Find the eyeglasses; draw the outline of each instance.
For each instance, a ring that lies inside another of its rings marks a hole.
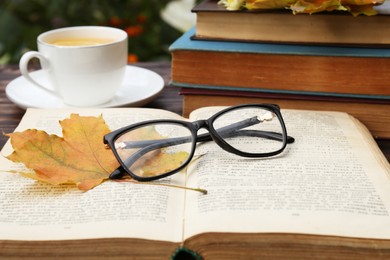
[[[187,166],[193,157],[197,143],[213,141],[226,151],[240,156],[256,158],[273,156],[281,153],[288,143],[294,142],[294,138],[287,135],[286,127],[281,114],[279,106],[271,104],[252,104],[230,107],[220,111],[206,120],[200,120],[193,122],[174,120],[156,120],[146,121],[130,125],[114,131],[104,136],[104,142],[112,150],[120,165],[110,176],[110,180],[124,177],[126,173],[136,180],[141,181],[149,181],[163,178],[178,172]],[[197,131],[204,127],[208,132],[199,135]]]

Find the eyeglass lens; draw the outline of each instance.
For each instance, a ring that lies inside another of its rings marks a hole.
[[[253,154],[274,152],[282,148],[284,134],[281,122],[275,113],[264,108],[258,107],[245,107],[234,110],[231,110],[221,115],[213,121],[213,127],[225,141],[234,148],[240,151]],[[237,127],[233,128],[231,123],[237,123],[238,121]]]
[[[140,177],[155,177],[180,168],[189,159],[192,147],[192,135],[189,129],[179,124],[169,123],[161,123],[157,124],[151,124],[138,127],[122,134],[115,142],[115,147],[116,151],[124,165],[134,174]]]

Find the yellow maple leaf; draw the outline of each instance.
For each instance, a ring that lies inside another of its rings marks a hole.
[[[73,113],[69,119],[61,120],[60,124],[62,128],[63,138],[56,135],[50,135],[43,131],[32,129],[27,130],[23,132],[17,132],[6,135],[10,137],[14,152],[10,155],[6,157],[12,161],[22,163],[27,167],[35,171],[30,174],[23,174],[26,176],[41,181],[56,185],[68,183],[76,184],[79,189],[85,191],[91,189],[106,180],[111,172],[119,166],[119,164],[111,151],[106,149],[102,141],[104,135],[111,132],[102,117],[82,117]]]

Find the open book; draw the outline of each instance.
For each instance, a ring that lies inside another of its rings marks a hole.
[[[169,258],[180,248],[184,248],[207,259],[250,257],[275,257],[302,258],[311,256],[352,258],[356,256],[377,257],[390,257],[390,166],[364,126],[348,114],[335,112],[322,112],[282,109],[288,133],[295,138],[295,142],[288,145],[283,153],[275,157],[259,159],[246,159],[225,152],[212,142],[199,144],[196,157],[186,170],[158,182],[205,189],[209,194],[155,185],[108,181],[87,192],[81,192],[72,186],[52,186],[24,178],[17,174],[10,174],[10,170],[21,170],[22,166],[11,162],[3,157],[13,152],[8,142],[1,151],[0,163],[0,258],[29,256],[54,257],[75,257],[92,256],[152,258]],[[112,130],[129,124],[148,119],[182,119],[179,115],[163,110],[136,108],[110,108],[106,109],[68,109],[50,110],[28,109],[16,131],[34,128],[61,135],[58,121],[69,117],[70,113],[97,116],[101,114]],[[190,116],[191,120],[206,119],[222,107],[209,107],[196,110]]]

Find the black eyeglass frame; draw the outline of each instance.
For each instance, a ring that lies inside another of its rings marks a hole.
[[[177,120],[173,120],[169,119],[165,120],[152,120],[144,121],[120,128],[109,133],[104,136],[103,141],[109,147],[120,164],[120,166],[110,175],[110,179],[117,179],[123,177],[126,172],[128,174],[134,179],[138,181],[151,181],[164,178],[174,174],[185,168],[189,164],[193,157],[195,152],[197,142],[213,141],[224,150],[242,157],[259,158],[274,156],[282,152],[286,147],[288,143],[294,143],[294,138],[287,135],[287,130],[279,106],[275,104],[243,104],[245,105],[232,106],[218,112],[209,118],[204,120],[199,120],[192,122]],[[118,153],[116,152],[115,143],[116,140],[125,133],[133,129],[139,128],[146,125],[150,125],[153,124],[173,124],[180,125],[190,130],[191,136],[191,151],[186,161],[181,166],[174,170],[156,176],[148,177],[141,177],[131,172],[124,164]],[[278,141],[283,141],[281,148],[275,151],[264,153],[249,153],[241,151],[228,144],[213,127],[213,122],[218,118],[228,112],[251,107],[255,107],[267,110],[274,113],[278,118],[281,124],[282,134],[282,138]],[[199,135],[197,134],[198,130],[204,127],[209,132]]]

